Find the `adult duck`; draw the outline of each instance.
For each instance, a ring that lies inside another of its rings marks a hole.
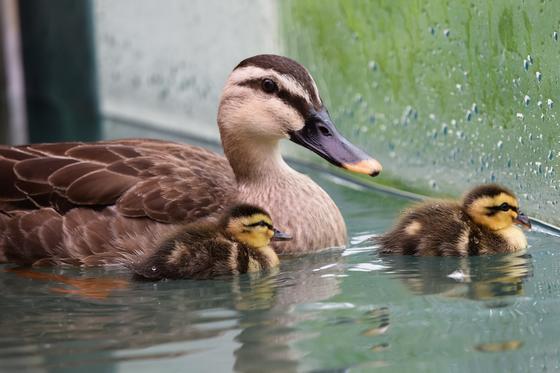
[[[218,215],[233,203],[257,204],[268,210],[275,223],[294,238],[290,241],[273,244],[278,254],[298,254],[346,244],[346,227],[339,210],[327,193],[308,177],[295,171],[284,162],[279,149],[279,140],[288,139],[311,150],[333,164],[355,172],[376,176],[381,170],[381,165],[338,133],[320,97],[315,81],[304,67],[289,58],[273,55],[258,55],[242,61],[231,73],[223,90],[218,112],[218,123],[225,157],[196,146],[146,139],[133,139],[85,143],[73,142],[0,147],[0,260],[9,245],[39,260],[47,253],[62,249],[79,251],[82,257],[90,255],[92,265],[113,264],[111,252],[153,245],[179,225]]]

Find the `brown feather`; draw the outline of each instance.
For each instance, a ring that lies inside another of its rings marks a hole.
[[[18,178],[25,181],[44,183],[46,184],[49,176],[57,170],[67,165],[78,162],[76,159],[66,158],[52,157],[54,158],[37,158],[29,159],[18,162],[14,165],[14,171]]]
[[[65,166],[57,170],[50,175],[48,179],[49,184],[56,188],[65,190],[67,188],[75,181],[81,177],[91,172],[104,168],[104,166],[96,163],[86,162],[77,162]]]
[[[120,195],[134,185],[139,180],[131,176],[119,174],[105,169],[95,171],[91,172],[79,178],[68,186],[66,191],[66,195],[71,202],[83,205],[105,205],[114,203]]]
[[[16,187],[16,183],[18,179],[13,169],[17,161],[7,159],[0,157],[0,180],[3,180],[0,184],[0,201],[18,201],[25,200],[26,198],[24,193]]]
[[[0,145],[0,157],[2,157],[13,160],[18,161],[32,158],[36,157],[35,155],[25,152],[17,148],[9,147]]]
[[[23,150],[24,149],[31,152],[45,156],[57,156],[61,157],[66,155],[66,152],[70,149],[84,144],[80,142],[62,142],[60,143],[46,143],[29,145],[18,147]]]

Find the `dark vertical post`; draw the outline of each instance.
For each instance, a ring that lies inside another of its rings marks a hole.
[[[100,138],[100,126],[97,91],[91,0],[20,0],[20,16],[28,124],[30,141],[34,142],[72,140],[94,140]]]

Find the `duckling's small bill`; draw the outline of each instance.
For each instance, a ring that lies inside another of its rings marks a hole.
[[[271,236],[271,241],[288,241],[292,239],[292,236],[286,233],[282,232],[277,229],[274,229],[274,233],[272,237]]]
[[[526,229],[531,229],[532,227],[532,225],[528,216],[521,212],[520,211],[516,219],[514,220],[517,225],[521,226]]]

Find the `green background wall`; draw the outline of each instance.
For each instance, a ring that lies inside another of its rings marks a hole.
[[[385,166],[383,182],[404,184],[410,189],[430,194],[458,194],[471,184],[494,181],[508,185],[518,193],[523,207],[532,215],[557,224],[560,220],[557,210],[559,185],[560,127],[558,122],[560,61],[560,1],[519,1],[508,0],[486,1],[445,0],[415,1],[408,0],[350,1],[293,0],[280,3],[283,35],[287,54],[304,63],[313,73],[339,129],[379,159]]]

